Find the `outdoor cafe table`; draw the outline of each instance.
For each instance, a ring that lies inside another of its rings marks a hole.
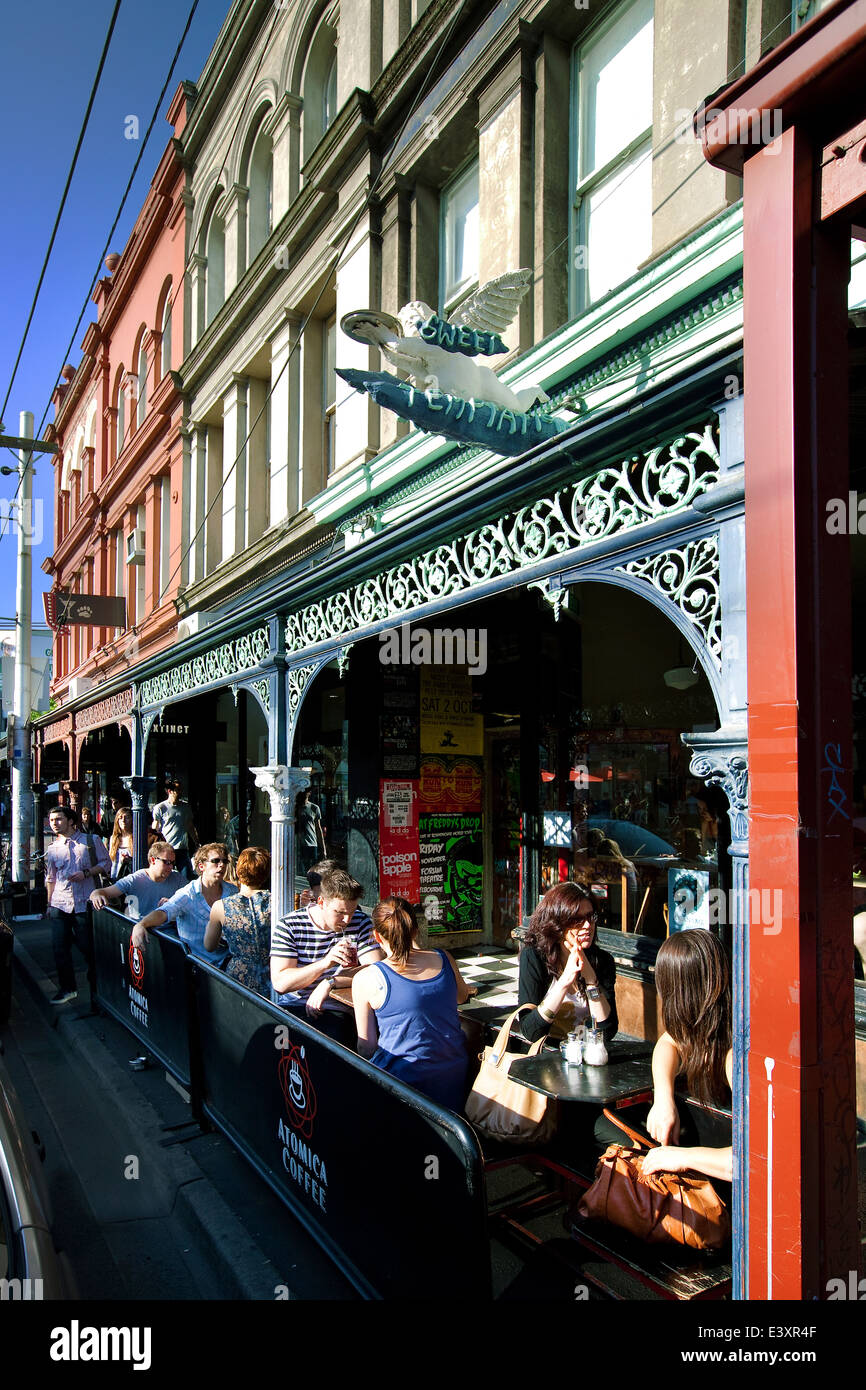
[[[607,1044],[609,1059],[607,1064],[600,1066],[583,1063],[579,1065],[567,1064],[558,1049],[546,1048],[534,1056],[518,1057],[510,1064],[509,1077],[523,1085],[564,1102],[582,1102],[601,1106],[616,1107],[626,1100],[642,1097],[651,1098],[652,1088],[651,1058],[654,1044],[635,1039],[617,1038]]]

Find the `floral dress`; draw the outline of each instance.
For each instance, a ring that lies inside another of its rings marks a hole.
[[[232,955],[225,972],[243,986],[270,998],[270,936],[271,922],[270,891],[261,889],[249,897],[239,893],[222,901],[225,920],[223,934]]]

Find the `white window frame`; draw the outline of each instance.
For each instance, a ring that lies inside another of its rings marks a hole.
[[[473,178],[478,193],[479,186],[479,160],[475,158],[464,166],[456,176],[442,188],[440,195],[439,238],[439,306],[445,316],[469,293],[478,286],[478,267],[480,244],[479,204],[476,200],[476,224],[479,230],[474,272],[459,282],[449,283],[449,270],[454,248],[455,216],[457,196]]]
[[[569,309],[571,317],[578,314],[615,288],[612,284],[591,300],[589,285],[589,268],[578,256],[579,249],[589,245],[589,229],[587,225],[587,211],[591,197],[631,164],[636,167],[652,158],[652,121],[602,164],[589,170],[583,168],[582,135],[582,122],[585,117],[584,96],[580,75],[582,57],[631,9],[638,10],[646,5],[646,0],[629,0],[628,4],[616,6],[599,24],[594,25],[575,47],[572,54],[571,111],[571,181],[573,200],[569,242]],[[634,271],[630,270],[621,278],[623,283]],[[633,170],[626,172],[627,179]]]

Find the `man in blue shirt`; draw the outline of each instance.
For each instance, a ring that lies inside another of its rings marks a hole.
[[[148,929],[172,922],[176,923],[179,937],[189,945],[191,953],[220,968],[229,959],[229,952],[225,949],[209,952],[204,949],[204,937],[213,904],[238,892],[237,887],[224,881],[229,859],[225,843],[215,842],[200,847],[195,854],[192,866],[200,876],[179,890],[161,906],[150,912],[137,923],[132,932],[131,944],[141,950],[146,947]]]
[[[175,851],[166,841],[156,841],[148,851],[148,867],[123,877],[113,884],[94,890],[90,895],[90,901],[94,909],[102,908],[113,900],[126,899],[125,914],[134,920],[143,917],[165,902],[186,884],[184,878],[175,868]]]

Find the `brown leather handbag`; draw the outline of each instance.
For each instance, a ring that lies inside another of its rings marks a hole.
[[[642,1174],[643,1154],[616,1144],[609,1146],[597,1165],[595,1181],[577,1205],[580,1217],[606,1221],[650,1243],[673,1243],[699,1250],[714,1250],[723,1247],[730,1238],[730,1222],[727,1207],[707,1178],[690,1172]],[[604,1115],[643,1149],[655,1147],[605,1108]]]

